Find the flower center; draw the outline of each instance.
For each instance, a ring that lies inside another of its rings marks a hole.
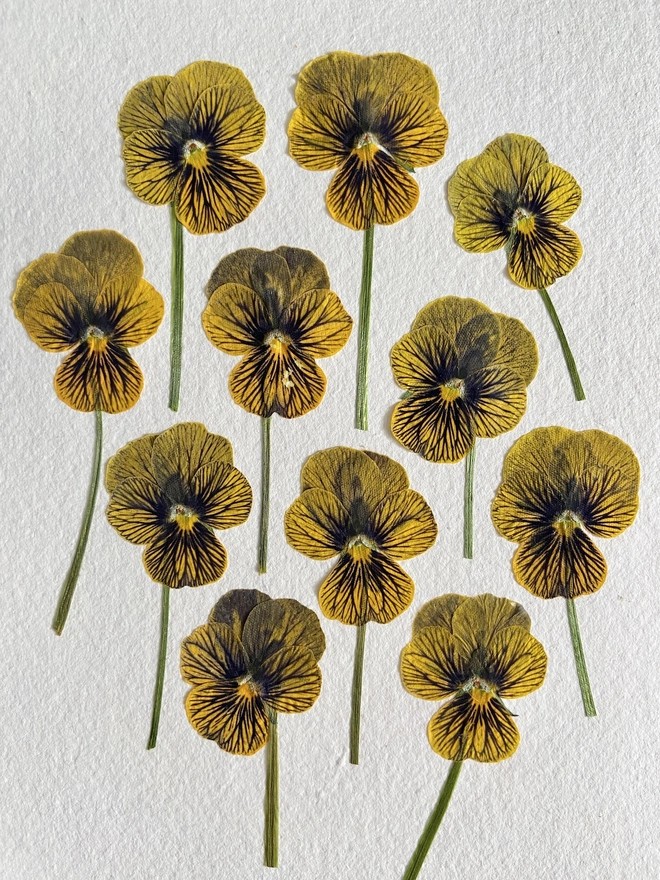
[[[252,699],[255,697],[260,695],[260,690],[249,673],[238,679],[237,695],[245,699]]]
[[[565,538],[570,538],[575,530],[581,527],[582,523],[580,519],[573,511],[565,510],[555,520],[553,524],[554,528]]]
[[[199,516],[190,508],[181,504],[175,504],[170,509],[168,520],[170,522],[176,522],[179,527],[182,531],[190,531],[194,528],[195,523],[199,521]]]
[[[105,350],[108,342],[108,335],[102,330],[95,326],[89,326],[84,332],[82,338],[88,345],[91,350],[97,352],[101,352]]]
[[[346,552],[355,560],[364,560],[369,558],[372,551],[377,549],[377,544],[370,538],[364,534],[360,534],[351,538],[346,545]]]
[[[184,144],[183,151],[183,157],[186,163],[198,169],[204,168],[208,163],[207,146],[199,141],[194,139],[190,139]]]
[[[459,398],[463,398],[465,395],[465,384],[464,380],[456,378],[448,381],[440,386],[440,391],[443,402],[451,402]]]
[[[374,135],[368,132],[362,134],[357,140],[354,148],[360,160],[363,162],[369,161],[380,148],[380,147]]]
[[[535,227],[535,218],[528,210],[519,207],[514,210],[512,221],[512,230],[515,230],[522,234],[529,234],[533,232]]]
[[[282,353],[291,342],[290,338],[279,330],[273,330],[264,338],[264,344],[269,347],[273,353],[278,355]]]
[[[496,694],[496,690],[493,685],[478,676],[472,676],[462,687],[463,691],[470,694],[474,702],[481,705],[485,704],[491,700]]]

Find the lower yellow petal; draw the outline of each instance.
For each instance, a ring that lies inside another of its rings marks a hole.
[[[496,762],[510,757],[515,751],[519,743],[520,735],[509,711],[493,697],[483,703],[476,702],[468,692],[456,697],[439,709],[429,723],[428,734],[431,747],[445,759],[455,761],[471,759],[481,762]]]
[[[311,558],[321,560],[333,558],[343,549],[347,539],[347,527],[350,521],[350,514],[333,493],[320,489],[308,489],[287,509],[284,521],[285,535],[288,542],[295,550]]]
[[[197,521],[190,529],[182,530],[175,521],[164,526],[158,538],[146,548],[144,555],[144,563],[149,576],[156,582],[172,588],[195,587],[215,582],[223,575],[227,565],[227,553],[210,529]]]
[[[546,288],[560,277],[569,273],[578,263],[582,255],[582,246],[578,237],[573,231],[555,222],[537,219],[532,234],[515,233],[508,254],[508,267],[511,278],[522,287],[529,289]]]
[[[573,598],[595,592],[604,584],[607,572],[607,565],[599,549],[581,529],[576,529],[568,538],[551,526],[547,526],[520,544],[513,558],[513,573],[519,583],[533,594],[546,599],[560,596]]]
[[[378,547],[393,559],[409,559],[424,552],[434,545],[437,535],[437,527],[432,511],[423,497],[417,492],[409,489],[403,491],[387,495],[374,512],[370,520],[372,536]]]
[[[185,701],[186,713],[191,724],[200,735],[217,743],[220,748],[233,754],[252,755],[264,746],[268,739],[269,724],[267,713],[263,702],[258,696],[247,696],[239,692],[238,685],[221,682],[195,686],[188,694]]]
[[[468,453],[474,442],[474,431],[467,405],[460,397],[450,400],[445,400],[439,391],[417,392],[395,405],[392,417],[391,428],[394,437],[405,447],[420,454],[429,461],[446,463],[459,461]]]
[[[446,628],[433,626],[424,628],[416,633],[411,641],[402,651],[400,668],[403,685],[413,695],[422,699],[437,701],[452,695],[469,676],[466,662],[457,649],[456,641]]]
[[[321,672],[312,651],[300,645],[294,645],[263,657],[254,676],[255,683],[265,704],[275,712],[296,713],[307,711],[314,703],[320,694],[321,686]]]
[[[139,367],[126,350],[108,341],[102,351],[85,342],[81,342],[67,357],[56,371],[54,383],[57,395],[64,402],[76,410],[88,412],[98,408],[108,413],[116,413],[126,411],[137,403],[143,386],[143,377]]]

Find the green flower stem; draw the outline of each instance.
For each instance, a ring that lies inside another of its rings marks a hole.
[[[155,688],[151,727],[147,748],[149,750],[155,748],[157,740],[162,702],[163,687],[165,675],[169,618],[170,588],[162,584],[161,626],[156,684]]]
[[[270,454],[271,416],[261,418],[262,456],[261,493],[261,503],[259,537],[258,556],[258,572],[263,575],[267,570],[268,534],[269,518],[270,474]]]
[[[362,688],[363,668],[366,632],[366,623],[357,626],[357,639],[354,664],[352,691],[350,731],[350,763],[357,765],[359,761],[360,723]]]
[[[370,316],[371,306],[371,293],[373,258],[374,226],[365,229],[363,248],[362,275],[359,311],[358,334],[358,357],[355,418],[357,429],[368,431],[368,403],[367,384]]]
[[[170,368],[169,407],[174,412],[178,411],[180,388],[182,357],[183,316],[184,302],[184,260],[183,227],[176,216],[174,201],[170,205],[170,217],[172,241],[171,282],[171,305]]]
[[[571,379],[576,400],[580,401],[585,399],[585,395],[574,359],[566,337],[558,316],[546,288],[540,288],[538,291],[550,316],[552,322],[560,342],[564,357]]]
[[[279,816],[279,780],[278,757],[278,724],[277,713],[269,709],[268,713],[269,723],[269,737],[267,747],[266,792],[266,806],[264,852],[264,864],[268,867],[278,868]]]
[[[95,412],[95,447],[91,481],[83,520],[75,553],[64,583],[53,622],[53,628],[57,635],[61,635],[65,625],[76,586],[88,539],[96,501],[100,479],[100,474],[103,436],[102,411],[98,408]]]
[[[588,717],[596,717],[597,713],[589,679],[580,633],[576,607],[575,602],[573,598],[567,597],[567,607],[569,626],[577,670],[585,714]]]
[[[454,761],[451,766],[448,775],[442,788],[436,804],[427,822],[414,853],[406,869],[403,880],[415,880],[419,873],[447,809],[462,766],[462,761]]]
[[[473,559],[473,518],[474,496],[474,477],[476,450],[476,439],[467,455],[466,460],[465,480],[464,489],[464,522],[463,553],[465,559]]]

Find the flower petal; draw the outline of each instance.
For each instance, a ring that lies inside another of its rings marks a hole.
[[[164,205],[174,201],[177,185],[184,166],[181,137],[172,131],[157,129],[137,130],[124,141],[122,156],[125,166],[127,184],[137,197],[151,205]]]
[[[440,328],[433,326],[425,326],[404,335],[393,347],[390,354],[390,361],[395,380],[399,386],[407,390],[437,389],[439,385],[448,380],[456,378],[458,370],[458,364],[456,351],[449,338]]]
[[[156,582],[172,588],[195,587],[215,582],[221,578],[227,566],[227,556],[226,551],[209,528],[197,521],[189,530],[182,530],[175,521],[163,527],[157,539],[146,548],[143,559],[145,567],[150,577]]]
[[[209,616],[208,622],[225,624],[229,626],[237,639],[241,640],[244,624],[252,610],[259,604],[272,601],[268,595],[258,590],[252,589],[237,589],[229,591],[222,596],[214,606]]]
[[[314,290],[300,295],[290,303],[284,312],[281,319],[283,331],[292,338],[297,348],[310,358],[320,358],[332,356],[343,348],[351,333],[353,322],[336,294],[327,290]]]
[[[369,82],[372,88],[385,91],[385,85],[389,90],[388,99],[399,93],[414,93],[422,95],[428,99],[437,103],[440,97],[438,85],[432,70],[428,65],[402,53],[378,53],[367,58],[367,66],[369,77]]]
[[[165,94],[165,107],[168,115],[185,120],[189,119],[198,100],[206,89],[214,87],[227,88],[248,100],[254,100],[255,96],[250,82],[240,69],[227,64],[211,61],[196,61],[184,68],[175,75]]]
[[[317,365],[294,345],[287,345],[278,350],[264,346],[254,350],[244,357],[232,371],[229,378],[229,390],[234,401],[249,412],[266,418],[275,412],[286,418],[294,418],[305,414],[320,404],[325,392],[326,378]]]
[[[255,248],[242,248],[222,258],[213,271],[206,288],[207,295],[209,299],[216,290],[226,284],[233,284],[255,290],[255,285],[252,276],[252,266],[262,255],[268,252]]]
[[[170,505],[161,493],[160,488],[155,482],[145,479],[126,479],[113,492],[106,513],[109,522],[124,539],[134,544],[143,545],[156,541],[160,536],[163,527],[167,522]]]
[[[365,161],[356,152],[344,161],[331,182],[326,199],[328,210],[335,220],[357,230],[365,230],[375,224],[390,225],[409,215],[416,207],[419,197],[419,189],[413,177],[382,150],[377,150],[373,156]]]
[[[27,303],[23,313],[22,322],[30,337],[38,346],[47,351],[66,351],[78,343],[87,323],[78,300],[68,288],[61,283],[51,282],[41,285]]]
[[[295,91],[295,100],[300,105],[304,105],[321,97],[327,96],[342,104],[352,105],[360,86],[368,82],[368,66],[369,58],[345,51],[335,51],[314,59],[305,66],[299,75]]]
[[[191,136],[225,154],[236,156],[243,156],[256,151],[262,146],[265,138],[265,111],[261,104],[230,87],[208,87],[198,98],[190,118]]]
[[[522,287],[529,289],[545,288],[561,277],[569,273],[578,263],[582,255],[582,247],[578,236],[571,230],[551,220],[536,218],[533,232],[524,234],[518,233],[514,236],[508,254],[508,267],[511,278]]]
[[[529,208],[533,214],[540,214],[556,223],[562,223],[569,219],[577,209],[581,201],[581,189],[574,177],[559,166],[548,164],[539,165],[530,175],[522,194],[522,200]]]
[[[228,683],[228,690],[235,690],[234,680],[247,673],[248,660],[239,638],[230,626],[223,622],[208,621],[210,622],[198,627],[182,642],[180,656],[180,669],[183,680],[193,686]]]
[[[509,227],[513,210],[508,210],[506,206],[486,195],[474,194],[462,199],[455,215],[454,236],[457,243],[467,251],[475,253],[488,253],[499,249],[507,245],[510,236]]]
[[[501,334],[499,318],[493,313],[485,313],[474,317],[461,326],[456,335],[454,344],[456,349],[458,360],[458,376],[464,378],[477,371],[489,366],[495,357],[500,345]]]
[[[367,517],[386,494],[379,464],[362,451],[340,446],[318,451],[307,459],[301,473],[302,492],[313,488],[322,489],[335,495],[349,512],[357,506],[362,506]]]
[[[249,614],[243,630],[242,641],[252,664],[261,665],[264,659],[273,655],[288,647],[299,647],[311,652],[317,662],[325,651],[325,638],[317,615],[298,601],[291,599],[277,599],[257,605]]]
[[[402,491],[410,487],[407,473],[404,467],[394,460],[384,455],[367,450],[363,452],[378,466],[382,481],[384,494],[388,494]]]
[[[253,290],[239,284],[227,283],[216,289],[210,298],[202,316],[202,323],[209,341],[220,350],[229,355],[242,355],[259,345],[272,327],[264,300]]]
[[[251,163],[241,159],[210,152],[207,166],[200,169],[189,164],[183,169],[175,201],[177,218],[191,233],[200,235],[215,232],[222,232],[243,221],[254,210],[265,194],[265,181],[259,169]]]
[[[99,293],[109,281],[119,276],[127,276],[133,278],[136,283],[142,277],[144,269],[143,260],[137,247],[127,238],[112,230],[95,230],[76,233],[67,239],[60,250],[61,255],[74,258],[83,264],[95,281]]]
[[[434,545],[437,535],[437,526],[430,507],[420,494],[410,489],[387,495],[376,509],[371,518],[371,526],[373,537],[379,548],[393,559],[409,559],[424,552]]]
[[[98,291],[94,278],[79,260],[59,254],[44,254],[26,267],[19,276],[13,298],[14,311],[19,320],[23,322],[26,308],[42,285],[60,284],[67,288],[75,298],[83,312],[91,305]]]
[[[185,703],[187,716],[191,724],[200,735],[217,743],[220,748],[232,754],[251,755],[260,750],[268,741],[269,731],[268,715],[263,702],[259,697],[246,697],[239,693],[236,685],[216,682],[195,687],[187,695]]]
[[[104,349],[99,351],[85,342],[81,342],[66,358],[56,371],[54,383],[57,395],[65,403],[76,410],[88,412],[98,408],[107,413],[116,413],[125,411],[137,403],[143,386],[143,378],[140,368],[124,348],[108,341]]]
[[[252,506],[252,490],[245,476],[228,462],[217,460],[197,469],[191,482],[191,488],[196,500],[203,508],[202,520],[213,529],[225,529],[240,525],[247,520]]]
[[[312,290],[330,290],[330,280],[324,263],[310,251],[304,249],[282,246],[275,249],[273,253],[286,261],[291,279],[291,298],[294,299],[300,295]]]
[[[496,355],[490,366],[512,370],[521,376],[527,387],[537,374],[538,365],[538,350],[534,337],[519,320],[497,313],[501,328],[500,345]]]
[[[496,762],[510,757],[515,751],[519,743],[520,735],[509,711],[496,699],[492,698],[484,703],[478,703],[466,692],[454,698],[439,709],[429,723],[428,734],[431,747],[445,759],[454,761],[471,759],[481,762]]]
[[[112,493],[120,484],[126,480],[135,478],[155,481],[155,476],[152,467],[151,455],[155,439],[158,435],[154,433],[145,435],[128,443],[115,453],[108,461],[105,474],[105,485],[108,493]]]
[[[420,93],[399,92],[383,109],[382,119],[376,124],[375,129],[379,143],[398,161],[416,168],[432,165],[442,158],[448,135],[448,128],[446,120],[439,108],[437,100],[431,99]]]
[[[481,369],[467,377],[465,384],[465,401],[470,417],[473,429],[477,437],[492,438],[512,429],[518,424],[525,412],[527,403],[526,387],[524,381],[518,374],[506,369]]]
[[[408,692],[421,699],[438,701],[452,695],[469,676],[465,659],[460,655],[456,641],[448,630],[439,626],[422,628],[404,649],[401,656],[401,675],[403,684]]]
[[[550,526],[536,531],[533,537],[525,539],[518,548],[513,558],[513,573],[519,583],[533,594],[545,599],[560,596],[573,598],[595,592],[604,584],[607,572],[607,565],[599,549],[582,529],[576,529],[570,537],[563,536],[557,529]]]
[[[562,493],[539,473],[531,469],[527,472],[517,471],[501,483],[492,502],[491,515],[493,523],[499,534],[511,541],[520,542],[527,539],[532,539],[538,528],[551,525],[555,517],[564,507],[562,500]]]
[[[565,452],[576,432],[562,427],[554,426],[534,429],[519,438],[507,454],[504,461],[502,475],[503,481],[507,481],[516,474],[527,474],[536,472],[545,480],[558,488],[562,487],[572,468],[568,463]]]
[[[391,429],[394,436],[403,446],[420,454],[429,461],[440,462],[455,462],[464,458],[474,444],[474,431],[466,402],[459,397],[453,400],[445,400],[439,391],[420,391],[397,403],[394,408],[391,424]]]
[[[164,101],[165,92],[173,78],[169,76],[154,76],[139,83],[130,90],[123,102],[119,113],[118,124],[122,137],[126,138],[139,129],[157,129],[163,126],[167,118],[167,113]]]
[[[289,152],[292,158],[303,168],[314,171],[323,171],[337,168],[349,156],[354,143],[360,132],[358,122],[350,108],[339,101],[327,96],[321,96],[295,110],[288,126]]]
[[[578,476],[585,495],[584,516],[585,527],[595,535],[608,538],[621,534],[635,519],[639,505],[638,496],[640,473],[639,463],[632,449],[617,437],[598,430],[580,432],[578,436],[590,447],[590,464]]]
[[[420,630],[426,627],[442,627],[451,633],[451,622],[455,611],[462,602],[466,601],[467,597],[456,594],[445,594],[424,604],[417,613],[413,621],[413,635],[417,634]]]
[[[254,675],[255,683],[262,693],[262,699],[274,712],[295,713],[308,711],[321,693],[321,672],[312,651],[299,645],[283,648],[275,653],[270,653],[263,658],[258,670]]]
[[[321,585],[319,592],[319,604],[324,615],[331,619],[337,619],[348,625],[361,625],[370,621],[388,623],[406,610],[412,602],[414,591],[413,581],[400,566],[378,551],[366,549],[358,555],[347,553],[342,556]]]
[[[185,486],[190,487],[197,470],[215,461],[233,464],[233,450],[230,442],[224,437],[208,432],[203,424],[195,422],[178,423],[160,434],[154,442],[152,456],[154,473],[159,484],[167,494],[168,490],[182,482]]]
[[[468,659],[479,649],[488,649],[497,633],[512,627],[520,627],[529,632],[531,625],[530,619],[522,606],[514,601],[489,594],[483,594],[467,599],[456,607],[451,622],[452,633],[459,643],[464,656]]]
[[[332,558],[342,551],[347,541],[347,529],[350,519],[349,513],[339,500],[335,494],[321,489],[308,489],[297,498],[285,513],[284,525],[287,542],[297,551],[311,558],[323,560]]]
[[[164,302],[162,296],[145,279],[140,279],[136,285],[134,277],[130,276],[116,276],[107,283],[95,301],[95,311],[102,316],[112,330],[112,337],[115,343],[127,348],[143,344],[157,331],[164,314]]]
[[[464,297],[446,296],[434,300],[422,308],[418,313],[412,326],[412,331],[415,331],[426,325],[433,325],[445,333],[449,340],[453,343],[462,327],[476,317],[493,314],[485,305],[475,299]]]
[[[540,642],[530,634],[528,630],[520,626],[509,626],[496,633],[490,644],[489,651],[490,659],[489,666],[494,674],[499,696],[504,699],[523,697],[531,693],[543,684],[547,668],[547,656]]]
[[[266,304],[272,321],[276,323],[283,310],[287,307],[291,299],[291,277],[286,260],[273,251],[262,251],[255,256],[250,266],[251,287],[260,295]]]

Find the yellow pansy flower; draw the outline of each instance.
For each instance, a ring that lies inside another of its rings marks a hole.
[[[531,620],[520,604],[485,593],[475,597],[447,594],[425,604],[415,616],[412,641],[404,648],[401,658],[401,675],[404,686],[413,696],[432,701],[446,701],[433,716],[428,726],[428,737],[433,750],[453,763],[434,809],[402,880],[415,880],[447,808],[463,762],[469,760],[491,763],[511,757],[518,746],[520,737],[512,714],[503,701],[528,695],[541,686],[546,673],[547,657],[542,645],[530,632]]]
[[[161,647],[159,657],[156,695],[149,748],[156,745],[166,653],[170,590],[187,586],[194,587],[215,582],[224,574],[227,564],[227,553],[213,532],[240,525],[249,517],[252,501],[251,487],[243,474],[233,466],[233,452],[230,442],[222,436],[208,432],[202,423],[179,423],[159,434],[149,434],[128,443],[109,460],[106,471],[106,487],[110,495],[107,517],[110,523],[123,538],[134,544],[146,546],[142,560],[149,576],[162,585]]]
[[[537,428],[519,439],[505,457],[502,480],[492,504],[492,520],[500,535],[519,544],[513,559],[513,571],[518,583],[540,598],[564,597],[567,601],[571,631],[586,713],[595,715],[595,707],[588,680],[574,603],[575,598],[595,592],[604,584],[607,571],[605,559],[590,535],[600,538],[616,537],[633,523],[638,509],[639,463],[629,446],[614,436],[599,430],[575,431],[560,427]]]
[[[414,582],[399,564],[399,560],[409,559],[426,551],[435,543],[437,528],[432,512],[423,497],[410,488],[405,469],[392,459],[376,453],[341,447],[335,447],[313,454],[302,469],[302,493],[285,513],[285,534],[290,545],[299,552],[313,559],[328,560],[338,556],[338,560],[319,588],[319,603],[324,616],[358,627],[358,644],[351,735],[351,763],[358,763],[359,701],[355,696],[361,686],[361,672],[367,622],[388,623],[409,607],[414,593]]]
[[[13,297],[14,311],[33,341],[44,350],[58,353],[69,352],[55,373],[55,390],[59,398],[71,408],[85,412],[95,411],[96,439],[92,479],[78,544],[59,601],[53,625],[59,635],[65,624],[85,551],[98,489],[102,452],[102,412],[120,413],[136,405],[143,387],[143,375],[128,350],[145,342],[157,331],[165,311],[162,297],[143,277],[143,261],[138,249],[126,238],[112,230],[77,232],[67,240],[58,252],[42,255],[20,273]]]
[[[309,710],[318,698],[321,687],[321,674],[318,663],[325,649],[325,639],[316,614],[294,599],[272,599],[258,590],[241,589],[227,592],[212,609],[208,623],[197,628],[183,641],[181,651],[181,675],[191,688],[186,697],[186,711],[190,723],[201,736],[217,743],[222,750],[241,755],[252,755],[268,743],[265,854],[265,864],[276,868],[278,859],[278,713],[297,713]]]
[[[141,82],[131,89],[120,109],[118,123],[124,141],[122,154],[125,165],[127,185],[141,200],[154,205],[170,205],[172,233],[172,329],[170,390],[170,409],[178,410],[181,364],[183,299],[183,226],[197,235],[224,231],[244,220],[254,209],[265,195],[265,182],[260,170],[242,157],[259,149],[265,139],[265,113],[245,75],[238,68],[218,62],[198,61],[189,65],[173,76],[155,76]]]
[[[581,200],[581,188],[571,174],[550,162],[546,150],[533,138],[516,134],[507,134],[492,141],[481,154],[460,164],[448,184],[449,203],[455,219],[454,234],[457,242],[467,251],[485,253],[505,247],[509,274],[515,282],[525,288],[539,290],[560,340],[577,399],[585,398],[572,354],[546,288],[573,269],[583,255],[579,237],[564,225],[578,208]]]
[[[472,556],[472,500],[475,446],[477,437],[492,438],[515,427],[525,412],[527,400],[526,389],[536,374],[538,362],[537,346],[532,335],[519,320],[492,311],[472,298],[443,297],[430,303],[419,312],[410,331],[391,350],[391,363],[395,379],[404,392],[403,399],[395,405],[391,422],[392,433],[401,444],[432,462],[456,462],[467,456],[466,479],[466,512],[464,550],[466,556]]]
[[[343,348],[351,332],[352,322],[337,295],[331,291],[326,266],[310,251],[288,247],[279,247],[271,252],[250,248],[239,250],[222,259],[214,271],[207,286],[209,300],[202,317],[203,326],[211,343],[224,353],[242,357],[229,376],[229,390],[234,401],[247,411],[261,417],[263,438],[262,523],[260,535],[259,572],[266,572],[271,415],[277,414],[285,418],[294,418],[305,414],[319,405],[325,393],[326,377],[316,363],[316,359],[332,356]]]
[[[366,384],[374,225],[389,225],[409,215],[418,203],[419,189],[412,174],[416,168],[428,166],[442,158],[448,134],[447,123],[439,107],[439,89],[433,73],[427,65],[398,52],[364,56],[339,51],[314,59],[300,73],[295,93],[297,105],[288,128],[290,154],[302,167],[317,171],[337,170],[327,192],[327,207],[333,218],[353,229],[365,231],[360,316],[360,336],[356,409],[356,426],[367,430]]]

